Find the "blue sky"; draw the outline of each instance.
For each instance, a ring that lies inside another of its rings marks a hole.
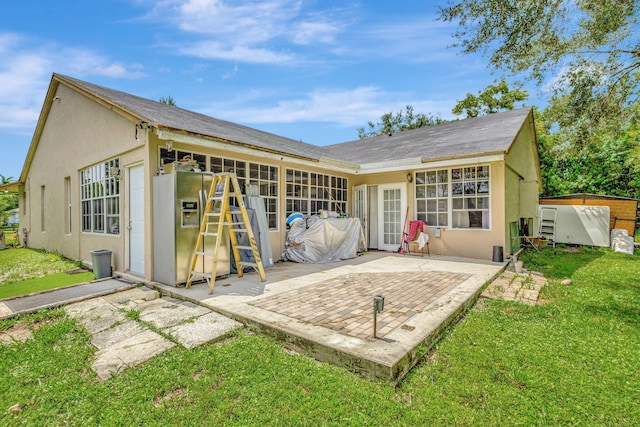
[[[436,20],[437,7],[447,1],[335,1],[275,0],[258,1],[184,0],[23,0],[1,2],[0,14],[0,174],[18,179],[52,73],[58,73],[151,99],[172,96],[180,107],[318,145],[323,145],[357,139],[357,129],[378,120],[383,113],[401,111],[408,104],[417,112],[453,119],[452,107],[469,92],[475,93],[502,77],[489,70],[480,56],[464,56],[451,46],[454,26]]]

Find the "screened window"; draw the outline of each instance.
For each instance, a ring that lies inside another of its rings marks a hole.
[[[120,231],[120,182],[119,178],[120,170],[119,158],[110,160],[81,170],[81,205],[82,231],[87,232],[111,234],[117,235]]]
[[[459,228],[489,228],[490,198],[490,170],[489,165],[416,172],[415,180],[416,204],[417,218],[426,222],[428,226]]]
[[[204,154],[179,150],[175,150],[169,151],[165,148],[160,148],[160,158],[162,164],[168,164],[186,157],[196,160],[201,170],[215,173],[228,172],[235,173],[241,188],[242,194],[247,194],[250,186],[257,188],[253,194],[259,194],[265,202],[265,207],[268,225],[270,230],[276,230],[278,226],[277,222],[278,204],[278,183],[279,171],[278,167],[274,166],[239,160],[214,156],[208,156]],[[230,201],[236,203],[235,198]]]
[[[247,194],[248,190],[254,191],[250,194],[259,194],[264,201],[268,225],[270,230],[277,229],[278,195],[278,167],[274,166],[219,157],[210,157],[210,171],[214,173],[228,172],[235,173],[237,177],[243,194]]]
[[[339,213],[345,213],[347,204],[347,179],[335,176],[291,169],[286,169],[286,214],[287,216],[294,212],[299,212],[308,215],[316,214],[321,210],[335,211]]]

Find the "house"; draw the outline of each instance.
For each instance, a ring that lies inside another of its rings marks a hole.
[[[11,227],[19,225],[19,208],[15,208],[8,211],[8,215],[6,221],[6,225]]]
[[[494,245],[503,247],[505,255],[511,254],[517,242],[517,225],[523,218],[535,221],[540,183],[538,155],[532,109],[522,109],[361,140],[325,146],[316,146],[214,118],[58,74],[53,74],[20,178],[11,188],[19,193],[20,227],[27,230],[28,246],[55,251],[91,264],[91,250],[110,249],[115,270],[154,280],[153,178],[177,160],[192,158],[203,172],[234,171],[242,183],[257,185],[264,200],[274,260],[282,253],[287,229],[286,218],[292,213],[315,214],[321,209],[342,212],[361,217],[365,222],[368,247],[395,252],[399,247],[404,218],[425,220],[432,254],[491,259]]]

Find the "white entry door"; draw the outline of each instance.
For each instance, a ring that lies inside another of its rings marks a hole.
[[[145,224],[145,209],[144,200],[145,196],[144,187],[144,164],[129,167],[129,190],[128,211],[129,223],[128,227],[129,233],[129,272],[145,277],[145,236],[144,232]]]
[[[397,251],[401,245],[403,221],[405,220],[407,207],[406,194],[406,186],[403,182],[396,184],[378,185],[378,249],[388,251]]]
[[[367,186],[365,185],[353,186],[353,215],[360,219],[362,226],[365,239],[365,248],[369,247],[368,246],[368,238],[369,234],[368,229],[368,223],[367,212],[368,208],[367,201]]]

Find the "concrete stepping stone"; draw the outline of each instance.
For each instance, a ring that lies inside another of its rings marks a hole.
[[[140,312],[140,320],[151,324],[157,328],[162,329],[177,325],[179,323],[211,312],[211,310],[201,306],[188,302],[170,298],[163,298],[139,304],[138,309]]]
[[[157,291],[144,287],[140,287],[112,294],[102,297],[107,302],[119,308],[129,309],[133,309],[144,302],[154,300],[159,298],[159,294]]]
[[[73,318],[75,318],[86,328],[89,333],[94,334],[105,330],[111,328],[114,324],[122,322],[126,320],[126,315],[113,306],[107,303],[101,298],[95,298],[90,300],[84,301],[67,306],[67,314]]]
[[[126,319],[126,321],[114,327],[102,331],[92,336],[91,342],[97,349],[102,350],[128,339],[145,331],[146,329],[136,321]]]
[[[214,340],[219,338],[231,330],[242,326],[242,324],[234,320],[214,312],[212,312],[196,318],[189,322],[176,325],[163,330],[162,332],[171,336],[186,348],[190,349]]]
[[[115,373],[144,362],[176,345],[173,341],[177,341],[186,348],[190,349],[219,338],[231,330],[242,326],[240,323],[214,312],[207,308],[193,303],[168,297],[158,298],[158,292],[145,288],[137,288],[68,305],[66,309],[69,316],[78,320],[92,335],[91,343],[98,349],[92,367],[100,379],[108,379]],[[138,321],[130,318],[126,313],[132,310],[139,310]],[[152,332],[144,323],[158,329]]]
[[[175,346],[175,344],[149,329],[144,331],[96,352],[92,368],[100,379],[104,380],[110,378],[113,374],[121,371],[124,369],[140,364],[169,349]]]

